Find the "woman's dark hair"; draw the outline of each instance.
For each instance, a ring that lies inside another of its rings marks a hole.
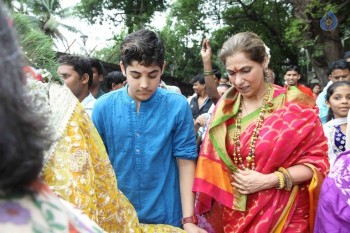
[[[325,98],[326,101],[329,102],[330,98],[334,93],[337,88],[341,86],[346,86],[346,85],[350,87],[350,82],[348,81],[339,81],[334,83],[328,87],[327,92]],[[333,119],[334,119],[334,115],[332,109],[330,108],[328,109],[327,122]]]
[[[22,61],[22,55],[10,24],[10,20],[0,6],[0,68],[1,72],[0,85],[0,149],[0,195],[22,192],[26,190],[26,186],[33,182],[38,176],[42,168],[43,162],[43,152],[49,147],[47,131],[43,130],[46,126],[47,121],[33,111],[31,107],[30,99],[26,93],[25,85],[26,80],[22,71],[23,64]]]

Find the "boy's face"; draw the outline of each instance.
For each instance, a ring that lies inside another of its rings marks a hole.
[[[137,61],[133,61],[131,64],[126,67],[121,62],[120,65],[122,71],[124,75],[127,79],[127,82],[129,86],[128,90],[128,94],[134,99],[139,102],[149,99],[154,93],[157,89],[159,85],[161,76],[163,72],[164,68],[162,69],[157,65],[146,66],[142,65]]]
[[[297,85],[298,81],[299,80],[301,76],[300,75],[297,71],[287,71],[285,75],[285,79],[286,83],[290,86],[293,86]]]

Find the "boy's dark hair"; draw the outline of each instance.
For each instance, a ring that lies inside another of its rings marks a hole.
[[[113,71],[109,73],[108,73],[106,77],[105,78],[105,84],[108,91],[110,91],[112,88],[112,84],[119,84],[124,82],[125,80],[126,82],[126,77],[124,76],[122,72],[118,71]]]
[[[350,66],[348,62],[344,59],[341,59],[337,60],[331,63],[331,65],[330,65],[328,70],[327,73],[328,76],[331,75],[331,74],[334,70],[339,69],[343,70],[348,69],[350,70]]]
[[[350,51],[346,51],[344,54],[343,59],[345,59],[350,58]]]
[[[223,75],[222,75],[220,79],[225,79],[229,81],[229,78],[227,74]]]
[[[31,100],[26,93],[24,86],[26,82],[25,77],[22,71],[23,63],[21,56],[22,53],[19,48],[14,32],[9,24],[9,18],[0,5],[0,23],[1,27],[0,40],[0,68],[2,72],[0,80],[0,97],[1,101],[0,108],[0,170],[0,196],[9,194],[20,193],[29,189],[27,186],[37,179],[43,165],[43,152],[49,148],[50,144],[49,140],[50,136],[48,131],[44,130],[47,126],[48,119],[36,113],[31,105]]]
[[[156,65],[163,69],[164,59],[164,46],[162,41],[158,35],[154,32],[146,29],[142,29],[126,36],[123,41],[120,48],[120,57],[123,64],[125,68],[129,65],[134,61],[138,61],[141,65],[146,66]]]
[[[295,65],[289,65],[286,70],[286,72],[289,71],[295,71],[299,73],[297,74],[300,74],[299,67]]]
[[[224,87],[228,88],[228,89],[232,87],[232,85],[226,83],[222,83],[217,86],[219,87]]]
[[[330,98],[334,93],[337,88],[341,86],[349,86],[350,88],[350,82],[348,81],[339,81],[334,83],[328,87],[327,92],[325,97],[326,101],[328,101],[329,103]],[[327,122],[333,119],[334,117],[334,116],[333,112],[331,108],[329,108],[327,116]]]
[[[95,58],[90,58],[90,61],[91,67],[96,69],[98,74],[101,75],[101,74],[104,75],[105,73],[103,65],[101,61]]]
[[[219,69],[213,69],[213,72],[215,76],[218,80],[221,78],[221,73]]]
[[[205,83],[205,79],[203,75],[201,74],[199,74],[193,77],[192,78],[190,83],[192,84],[192,85],[198,81],[200,84],[204,85]]]
[[[89,75],[88,86],[90,88],[92,84],[93,74],[91,65],[89,59],[88,59],[84,57],[72,55],[66,55],[59,57],[58,62],[61,65],[68,65],[73,66],[73,69],[79,74],[80,78],[81,79],[84,74],[88,74]]]

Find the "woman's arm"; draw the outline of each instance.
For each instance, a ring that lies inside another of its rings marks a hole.
[[[217,103],[221,96],[217,90],[217,86],[214,77],[213,73],[212,75],[206,75],[204,76],[205,80],[206,91],[209,97],[213,102],[215,104]],[[212,71],[212,60],[211,62],[212,54],[212,50],[208,39],[204,39],[202,45],[201,53],[203,64],[204,72],[208,71]]]
[[[241,194],[249,194],[258,192],[262,190],[278,187],[279,183],[278,178],[275,173],[265,174],[260,173],[253,170],[248,170],[246,171],[240,170],[233,174],[234,181],[232,183],[238,190]],[[295,165],[291,167],[287,168],[292,180],[293,185],[303,183],[308,181],[312,179],[313,174],[312,170],[308,167],[300,164],[301,165]]]

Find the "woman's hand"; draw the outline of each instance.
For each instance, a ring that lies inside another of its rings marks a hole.
[[[239,171],[233,173],[232,176],[234,180],[231,184],[236,187],[238,191],[242,194],[250,194],[258,192],[262,190],[269,189],[277,186],[278,184],[278,180],[277,176],[273,173],[267,174],[263,174],[253,170],[237,170]]]
[[[184,230],[188,233],[207,233],[207,231],[203,229],[192,223],[187,223],[183,225]]]
[[[205,64],[206,62],[210,62],[211,64],[212,52],[212,51],[209,40],[208,39],[204,39],[202,43],[201,54],[203,63]]]

